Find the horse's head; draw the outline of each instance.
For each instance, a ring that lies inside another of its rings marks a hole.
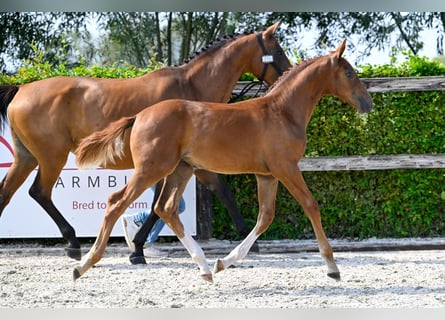
[[[291,67],[291,65],[283,50],[275,37],[275,33],[280,23],[280,20],[263,31],[255,33],[256,40],[248,42],[254,45],[253,46],[254,54],[250,60],[250,66],[245,70],[249,69],[258,79],[263,80],[270,85],[274,83],[281,75]]]
[[[334,51],[330,53],[331,63],[334,69],[333,78],[331,81],[331,93],[346,102],[357,108],[359,113],[365,113],[371,111],[373,103],[372,99],[368,92],[353,68],[342,56],[346,46],[346,40],[343,40],[340,46]]]

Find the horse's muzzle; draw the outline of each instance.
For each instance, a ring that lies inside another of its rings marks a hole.
[[[358,97],[358,112],[361,114],[370,112],[372,110],[373,102],[373,101],[370,95],[368,94]]]

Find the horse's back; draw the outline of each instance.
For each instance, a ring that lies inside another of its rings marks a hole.
[[[139,159],[138,154],[145,153],[146,159],[151,159],[155,153],[158,158],[169,159],[173,156],[180,157],[193,167],[223,173],[239,173],[245,171],[252,172],[250,168],[255,167],[255,172],[268,172],[256,155],[260,155],[262,147],[258,141],[265,133],[264,122],[258,114],[264,106],[260,99],[256,102],[260,105],[255,106],[250,102],[243,103],[239,106],[230,104],[175,99],[162,101],[143,111],[138,114],[131,135],[131,149],[134,157]]]

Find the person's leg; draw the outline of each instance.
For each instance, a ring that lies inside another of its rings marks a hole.
[[[145,211],[137,212],[130,214],[122,215],[121,220],[125,238],[127,244],[131,250],[135,251],[135,245],[133,241],[134,237],[139,230],[149,214],[149,212]]]
[[[151,230],[147,238],[146,242],[147,244],[151,244],[155,242],[157,240],[162,229],[165,225],[165,222],[161,219],[159,219],[154,225]],[[181,197],[178,210],[180,214],[185,211],[186,203],[185,205],[185,200]],[[148,215],[149,214],[146,214],[142,223],[147,219]]]
[[[125,234],[125,238],[128,245],[133,251],[135,250],[133,240],[135,235],[147,219],[151,211],[151,210],[147,211],[142,211],[127,215],[123,215],[122,218],[123,227]],[[147,247],[150,248],[151,246],[153,253],[150,255],[156,256],[160,256],[160,252],[153,252],[157,250],[153,247],[153,243],[158,240],[161,231],[165,225],[165,222],[160,218],[154,225],[151,230],[147,237],[146,242]],[[180,214],[185,211],[186,205],[185,201],[183,197],[181,197],[178,209],[179,213]],[[152,186],[151,188],[154,192],[156,186]]]
[[[165,222],[161,219],[160,219],[156,221],[147,237],[146,243],[148,244],[152,244],[157,240],[162,229],[165,225]]]
[[[179,211],[179,215],[180,214],[185,211],[186,207],[186,204],[184,199],[183,196],[181,196],[178,210]]]

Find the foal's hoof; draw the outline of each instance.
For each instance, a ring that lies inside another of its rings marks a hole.
[[[80,279],[81,275],[77,267],[73,270],[73,280],[76,281],[79,277]]]
[[[136,256],[130,255],[129,259],[131,263],[131,264],[135,265],[142,264],[147,264],[144,256]]]
[[[329,275],[327,276],[334,279],[338,281],[342,280],[341,279],[340,274],[340,272],[333,272],[326,274]]]
[[[68,257],[79,261],[81,260],[81,249],[79,248],[74,248],[66,247],[65,250]]]
[[[225,269],[223,262],[219,259],[217,259],[215,263],[213,273],[217,274],[216,273]]]
[[[203,274],[202,273],[201,278],[207,282],[213,283],[213,278],[212,274]]]

